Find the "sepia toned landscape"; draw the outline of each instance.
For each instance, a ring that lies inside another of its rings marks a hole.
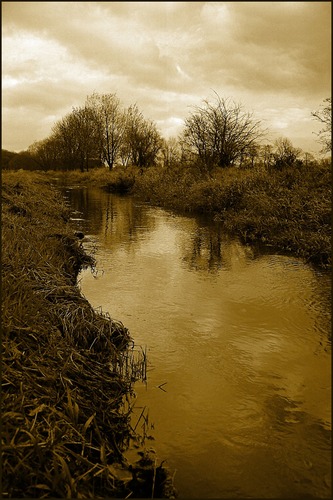
[[[2,2],[3,83],[2,152],[2,498],[331,498],[331,3],[323,2]]]

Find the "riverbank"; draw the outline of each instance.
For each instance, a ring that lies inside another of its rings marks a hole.
[[[331,265],[331,168],[328,160],[311,164],[285,168],[281,170],[270,170],[262,166],[250,169],[241,169],[237,168],[219,169],[208,179],[202,179],[194,168],[176,165],[172,165],[167,168],[151,168],[141,171],[135,168],[117,168],[111,172],[104,168],[83,173],[75,171],[69,172],[48,172],[45,176],[56,176],[68,184],[96,186],[111,192],[129,193],[153,204],[172,209],[184,214],[207,214],[213,219],[221,222],[226,232],[239,237],[243,243],[266,245],[278,251],[296,256],[320,268],[329,269]]]
[[[128,331],[121,323],[100,312],[95,311],[80,293],[76,280],[80,268],[94,264],[92,257],[86,255],[69,222],[69,213],[60,195],[41,174],[20,172],[3,173],[2,180],[2,424],[3,437],[2,450],[2,498],[55,498],[157,497],[168,498],[174,496],[172,482],[166,469],[158,465],[156,459],[147,453],[141,440],[135,433],[130,425],[132,384],[134,380],[145,373],[145,359],[133,355],[132,340]],[[133,442],[140,452],[137,462],[129,463],[123,454]]]

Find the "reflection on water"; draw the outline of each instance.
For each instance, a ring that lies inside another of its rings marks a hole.
[[[137,385],[137,418],[145,405],[149,410],[149,421],[153,423],[154,447],[160,460],[166,459],[171,470],[176,470],[175,483],[181,498],[297,498],[330,497],[331,477],[331,406],[330,277],[291,257],[259,252],[227,238],[220,227],[195,218],[176,216],[164,210],[140,203],[130,198],[117,197],[91,189],[66,191],[73,209],[81,213],[77,224],[88,236],[85,245],[96,244],[99,273],[94,276],[89,270],[81,273],[81,286],[84,294],[95,307],[101,307],[128,327],[137,344],[147,346],[149,363],[148,386]]]

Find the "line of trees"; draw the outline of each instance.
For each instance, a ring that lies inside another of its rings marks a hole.
[[[86,172],[90,167],[106,165],[111,171],[118,162],[125,166],[131,163],[143,168],[156,164],[157,156],[162,146],[163,140],[153,121],[145,119],[136,105],[132,105],[127,109],[122,109],[119,98],[114,94],[94,94],[88,96],[84,106],[75,108],[53,126],[51,135],[46,139],[33,143],[28,150],[30,154],[41,167],[47,169],[61,168],[66,169],[79,169]]]
[[[185,120],[183,130],[179,137],[166,140],[161,136],[154,122],[145,118],[136,104],[124,109],[116,94],[101,94],[95,93],[87,97],[84,107],[76,107],[53,126],[51,135],[46,139],[33,143],[28,149],[27,154],[43,169],[78,169],[85,171],[92,167],[104,165],[111,170],[118,164],[125,166],[134,165],[141,169],[161,163],[165,168],[177,163],[195,166],[202,175],[209,177],[216,167],[225,168],[233,165],[251,167],[259,163],[277,169],[314,161],[313,156],[293,146],[289,139],[280,137],[273,145],[260,143],[267,132],[262,129],[260,121],[254,119],[252,114],[243,110],[242,106],[229,99],[225,99],[216,94],[214,103],[204,99],[202,106],[196,106]],[[312,112],[312,116],[324,125],[318,134],[318,140],[323,146],[322,153],[331,151],[331,99],[327,98],[319,110]]]

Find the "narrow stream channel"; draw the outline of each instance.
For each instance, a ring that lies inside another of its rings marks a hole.
[[[94,250],[97,261],[97,273],[83,271],[80,276],[81,291],[94,307],[100,307],[128,328],[137,345],[148,347],[148,382],[135,384],[137,416],[145,406],[148,419],[147,433],[155,439],[147,442],[155,449],[159,461],[166,460],[181,498],[329,498],[331,494],[331,282],[329,274],[316,270],[295,258],[255,251],[224,235],[219,226],[194,217],[184,217],[130,198],[114,196],[92,188],[64,188],[63,192],[70,204],[78,228],[86,234],[85,245],[89,251]]]

